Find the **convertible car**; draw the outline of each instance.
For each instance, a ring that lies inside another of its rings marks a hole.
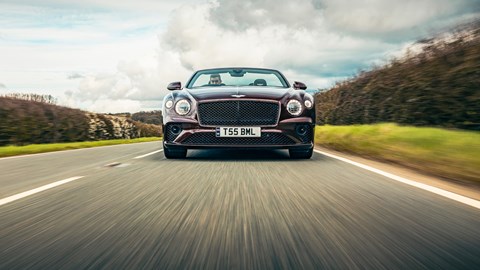
[[[173,91],[164,97],[163,106],[164,154],[166,158],[185,158],[189,149],[229,148],[231,149],[250,148],[288,149],[291,158],[306,159],[311,157],[313,152],[315,117],[314,99],[311,95],[305,92],[306,86],[300,82],[295,82],[292,86],[279,71],[270,69],[250,68],[240,68],[224,68],[200,70],[194,73],[183,88],[180,82],[169,83],[168,89]]]

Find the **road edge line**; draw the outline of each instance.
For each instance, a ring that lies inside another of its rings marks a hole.
[[[157,150],[143,155],[132,158],[134,159],[139,159],[155,154],[160,152],[164,150],[162,149],[158,150]]]
[[[386,172],[364,164],[342,157],[329,153],[315,149],[314,150],[315,152],[338,160],[342,161],[361,168],[381,175],[396,181],[418,188],[441,196],[473,207],[479,209],[480,209],[480,201],[470,198],[448,191],[442,189],[418,182]]]
[[[53,188],[79,179],[85,177],[83,176],[77,176],[73,177],[58,181],[27,191],[23,192],[1,199],[0,200],[0,206],[7,204],[34,194]]]

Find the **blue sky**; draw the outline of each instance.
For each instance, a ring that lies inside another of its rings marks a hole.
[[[380,64],[394,55],[398,55],[416,40],[433,35],[460,23],[479,18],[480,0],[361,0],[357,1],[337,0],[279,0],[157,1],[144,0],[130,1],[70,1],[64,0],[34,1],[30,0],[0,1],[0,94],[12,92],[31,92],[54,95],[64,105],[99,112],[118,112],[157,109],[169,82],[180,80],[184,82],[195,69],[223,66],[257,66],[280,69],[291,80],[301,80],[311,88],[325,88],[374,64]]]

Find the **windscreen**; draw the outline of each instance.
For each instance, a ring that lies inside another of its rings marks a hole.
[[[280,73],[274,70],[252,69],[213,69],[211,70],[206,70],[197,72],[186,87],[189,88],[213,87],[232,86],[244,86],[267,87],[276,87],[287,88],[288,84]]]

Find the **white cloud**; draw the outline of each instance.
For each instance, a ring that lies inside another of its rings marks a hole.
[[[141,103],[138,101],[127,99],[114,100],[106,99],[99,99],[94,102],[87,107],[87,111],[104,113],[106,112],[111,113],[134,112],[139,112],[142,108]]]
[[[76,72],[74,72],[70,74],[67,77],[67,79],[72,80],[84,78],[86,77],[80,73]]]
[[[446,15],[454,11],[457,4],[463,1],[439,0],[412,0],[394,1],[378,0],[358,1],[336,0],[324,0],[325,7],[325,16],[327,21],[343,30],[357,32],[366,32],[383,33],[391,31],[396,31],[417,26],[423,24],[436,17]]]
[[[185,82],[191,72],[182,67],[176,54],[166,51],[165,52],[159,51],[156,57],[151,58],[147,57],[129,61],[122,61],[118,64],[116,73],[96,74],[88,75],[81,79],[77,90],[66,93],[69,97],[68,102],[70,106],[83,106],[98,112],[110,112],[112,106],[126,103],[126,99],[132,101],[128,107],[132,112],[149,109],[159,109],[163,96],[169,91],[165,88],[170,81],[181,81]],[[119,111],[125,111],[125,108],[119,108]],[[112,104],[107,106],[102,109],[102,105]],[[153,103],[156,107],[152,108]]]
[[[243,18],[245,13],[234,13],[233,10],[248,10],[253,7],[257,10],[264,10],[266,6],[282,6],[281,3],[273,4],[267,0],[256,5],[251,1],[243,2],[223,1],[222,2],[183,7],[171,21],[166,32],[162,37],[162,41],[169,49],[179,53],[182,65],[188,69],[195,69],[218,66],[264,66],[282,69],[291,69],[321,76],[342,76],[351,74],[351,65],[363,66],[374,58],[379,56],[378,53],[395,48],[390,44],[374,39],[368,39],[340,34],[330,30],[322,22],[320,10],[310,14],[319,18],[315,27],[307,26],[303,11],[313,8],[311,1],[301,1],[296,3],[298,13],[288,14],[288,9],[280,8],[264,12],[265,20],[260,26],[255,20],[256,16]],[[237,14],[224,23],[218,23],[219,20],[232,14]],[[243,21],[241,27],[232,26],[236,21]],[[292,19],[300,18],[299,23],[291,23]],[[220,10],[226,14],[219,16]]]
[[[166,16],[180,4],[193,3],[199,1],[191,0],[178,0],[174,1],[166,0],[103,0],[104,1],[90,0],[75,1],[67,0],[44,0],[40,1],[34,0],[2,0],[2,5],[9,5],[24,8],[51,8],[56,9],[93,10],[102,10],[125,11],[129,12],[154,13],[160,16]]]
[[[298,0],[294,1],[284,0],[246,0],[242,1],[220,0],[214,3],[210,11],[211,12],[212,22],[227,29],[231,29],[241,31],[250,28],[254,28],[261,29],[267,26],[277,25],[288,26],[293,29],[310,28],[314,28],[322,22],[323,18],[321,8],[315,1],[307,0]]]

